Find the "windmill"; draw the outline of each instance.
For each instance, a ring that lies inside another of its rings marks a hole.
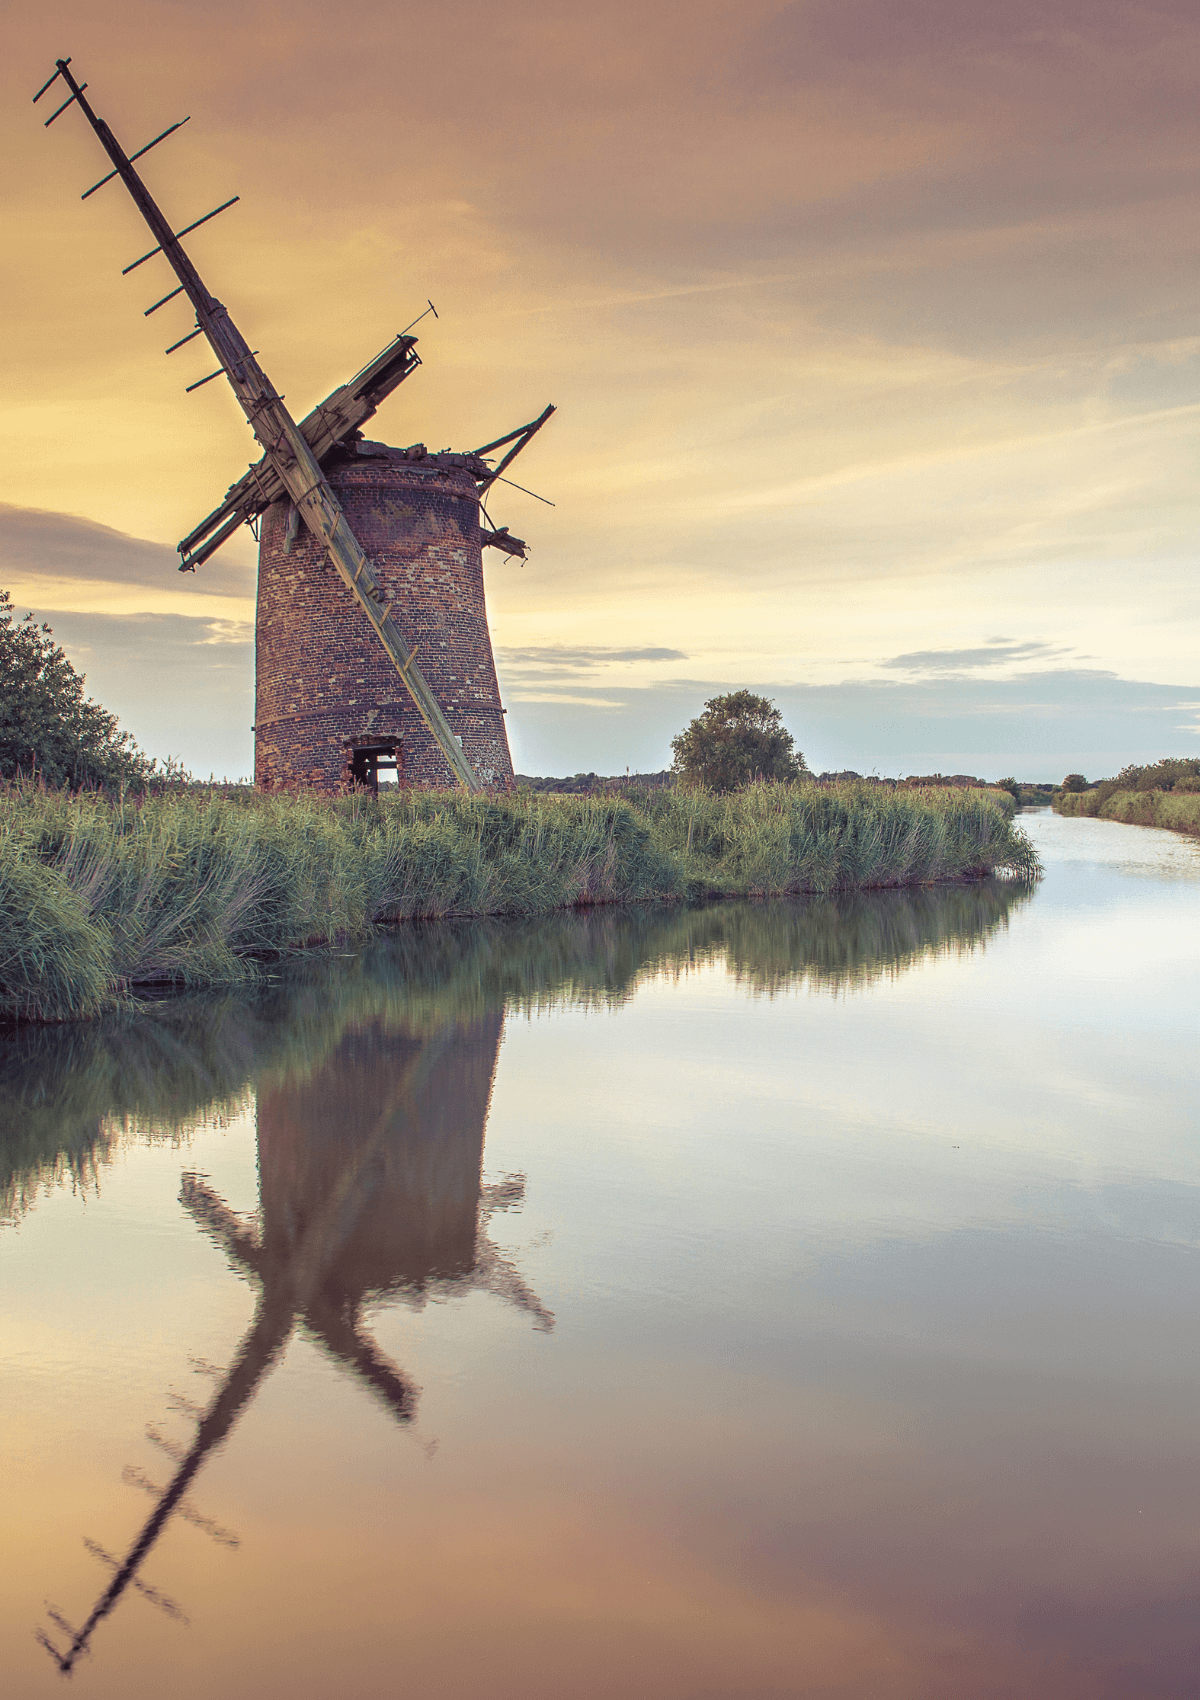
[[[225,375],[264,453],[180,546],[181,571],[196,570],[241,524],[261,525],[256,652],[255,778],[263,786],[377,785],[380,767],[396,767],[398,779],[428,786],[460,785],[471,792],[511,783],[512,771],[483,600],[482,547],[525,559],[526,545],[504,527],[480,526],[481,505],[487,492],[555,411],[550,405],[538,418],[468,453],[431,453],[420,443],[402,451],[364,440],[361,429],[383,400],[421,364],[407,331],[297,424],[224,307],[207,289],[179,240],[236,203],[236,195],[176,233],[148,192],[133,163],[189,121],[180,120],[129,157],[88,103],[65,58],[57,60],[55,73],[33,98],[36,104],[60,78],[70,94],[45,122],[49,126],[73,103],[80,107],[114,166],[82,199],[119,176],[156,239],[156,246],[124,268],[128,274],[161,253],[179,284],[144,311],[149,316],[182,294],[195,310],[195,326],[169,346],[168,355],[203,335],[219,362],[216,370],[187,387],[188,394]]]

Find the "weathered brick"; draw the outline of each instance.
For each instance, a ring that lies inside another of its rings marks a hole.
[[[455,783],[448,763],[421,719],[388,655],[320,544],[303,525],[287,546],[290,502],[280,500],[263,514],[260,542],[256,639],[255,779],[262,788],[308,786],[331,791],[346,783],[348,750],[355,744],[399,742],[401,783],[447,789]],[[461,456],[425,455],[364,443],[325,462],[324,470],[380,583],[398,626],[417,651],[417,661],[482,782],[489,787],[505,787],[513,778],[486,616],[477,487]]]

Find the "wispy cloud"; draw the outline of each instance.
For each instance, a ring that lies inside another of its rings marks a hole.
[[[684,651],[663,646],[530,645],[499,647],[495,653],[507,697],[512,702],[524,705],[545,704],[607,712],[627,707],[627,696],[652,687],[663,675],[654,675],[654,680],[638,674],[638,663],[658,664],[689,659]]]
[[[689,659],[685,652],[671,648],[650,646],[622,648],[602,646],[552,646],[501,647],[497,649],[497,659],[508,668],[541,667],[557,671],[588,669],[615,663],[644,661],[657,662]]]
[[[600,710],[625,709],[627,705],[623,699],[618,699],[552,690],[540,690],[533,688],[520,688],[511,693],[510,700],[524,704],[551,703]]]
[[[880,663],[884,668],[921,674],[941,674],[971,672],[983,668],[1005,667],[1030,662],[1046,664],[1060,662],[1072,652],[1064,647],[1039,641],[1016,641],[1005,639],[992,639],[977,647],[932,649],[905,653],[890,658]]]
[[[814,686],[752,679],[752,687],[774,699],[812,767],[886,773],[969,772],[991,777],[1016,770],[1019,777],[1057,780],[1072,770],[1096,777],[1117,771],[1124,763],[1195,753],[1200,723],[1188,724],[1200,709],[1200,689],[1123,679],[1086,669],[1048,668],[1005,674],[1001,671],[895,676]],[[567,692],[531,695],[514,717],[516,766],[525,773],[651,770],[669,761],[670,740],[722,685],[720,681],[665,681],[637,687],[614,684],[605,695],[620,704],[597,715],[587,699],[572,701]]]

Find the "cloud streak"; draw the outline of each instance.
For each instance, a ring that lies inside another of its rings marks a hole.
[[[196,575],[179,573],[178,553],[161,543],[134,536],[82,516],[0,503],[0,565],[7,581],[48,579],[86,584],[107,583],[146,587],[165,592],[180,591],[249,597],[254,595],[254,569],[233,559],[230,553],[220,552]]]
[[[1067,656],[1067,648],[1040,641],[1019,642],[995,638],[978,647],[937,649],[910,652],[883,660],[880,664],[883,668],[930,675],[970,672],[985,668],[1004,667],[1022,663],[1044,663]]]
[[[510,668],[532,665],[550,667],[559,671],[589,668],[626,662],[644,661],[653,662],[688,660],[686,652],[666,647],[617,647],[597,645],[545,645],[520,647],[504,646],[497,649],[497,658]]]

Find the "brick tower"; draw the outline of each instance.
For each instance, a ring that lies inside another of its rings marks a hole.
[[[394,760],[400,784],[443,789],[456,783],[449,762],[419,713],[400,675],[350,591],[335,572],[323,541],[301,524],[289,499],[274,501],[263,513],[260,538],[256,642],[255,781],[262,788],[300,785],[329,790],[353,783],[373,785]],[[474,454],[430,454],[421,444],[407,450],[351,439],[322,460],[322,468],[372,568],[380,590],[409,641],[450,725],[485,789],[504,788],[513,776],[485,610],[478,483],[491,469]]]

